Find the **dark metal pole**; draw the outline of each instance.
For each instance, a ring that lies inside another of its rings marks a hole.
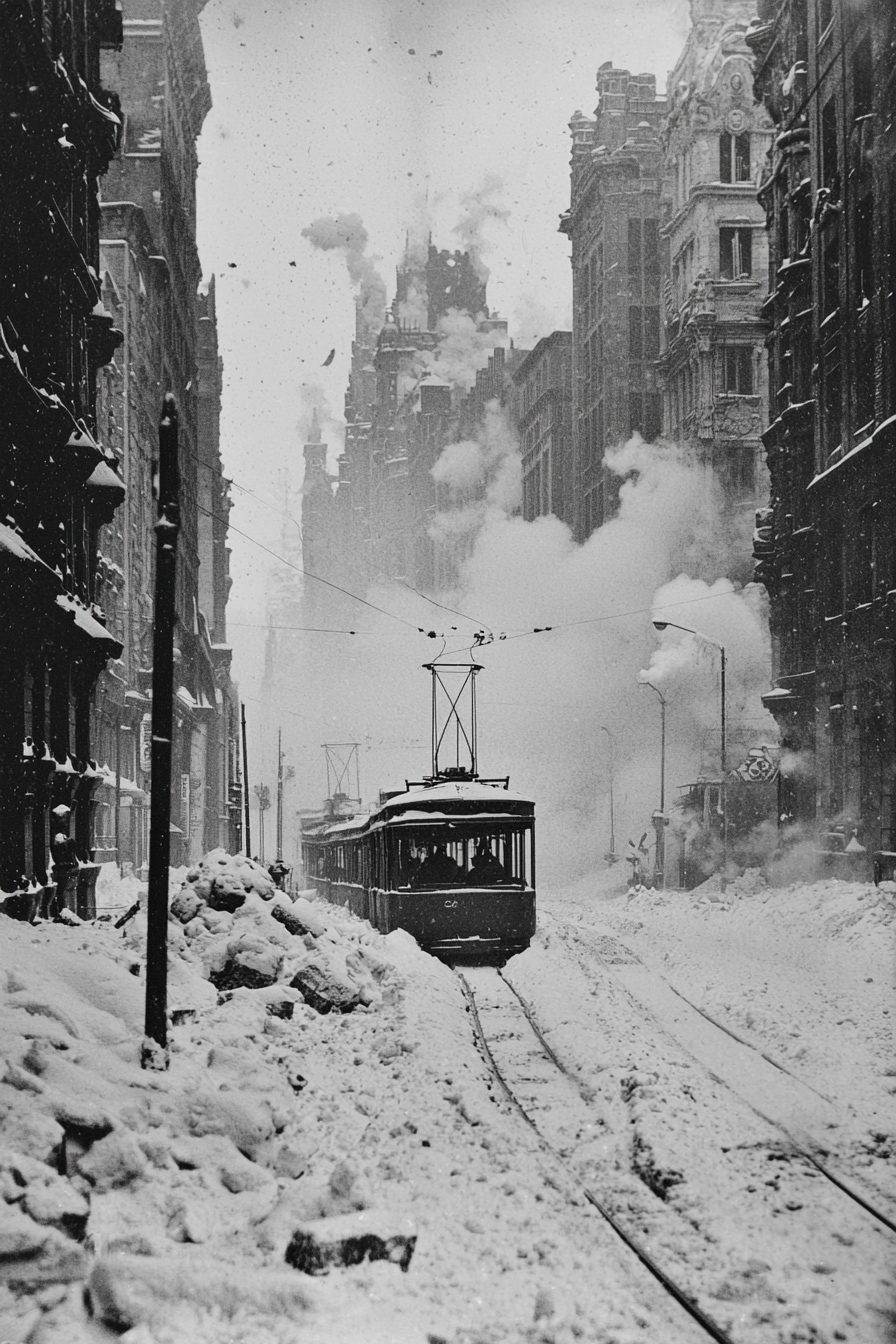
[[[116,860],[120,877],[122,874],[121,835],[121,764],[120,760],[121,746],[121,737],[120,712],[116,704],[116,731],[115,735],[116,747],[115,790],[115,834]]]
[[[660,801],[660,808],[661,812],[665,812],[665,746],[666,724],[666,702],[665,697],[661,697],[661,759],[660,790],[661,794]]]
[[[281,747],[282,730],[278,730],[278,768],[277,791],[276,840],[276,862],[282,862],[283,858],[282,847],[283,814],[283,755]]]
[[[250,803],[247,756],[247,740],[245,706],[241,704],[241,724],[243,769],[244,831],[244,847],[246,856],[251,858],[250,817]]]
[[[613,735],[605,725],[600,729],[607,734],[609,747],[608,763],[609,767],[609,786],[610,854],[612,858],[607,859],[611,862],[615,862],[615,834],[614,811],[614,764],[615,744]]]
[[[727,883],[728,851],[728,823],[726,775],[727,771],[726,712],[726,654],[723,646],[719,645],[721,658],[720,681],[721,711],[721,743],[720,758],[721,770],[720,801],[722,809],[723,851],[722,874],[720,882],[721,890],[725,891]]]
[[[174,397],[169,393],[165,395],[159,430],[159,454],[157,468],[156,570],[154,615],[151,771],[151,797],[147,921],[145,1040],[142,1055],[143,1067],[167,1067],[167,945],[173,710],[173,648],[174,644],[177,546],[180,521],[178,442],[178,412]]]

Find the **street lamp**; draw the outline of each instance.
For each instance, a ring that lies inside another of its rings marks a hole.
[[[721,720],[720,760],[721,772],[720,799],[722,814],[723,861],[720,885],[725,890],[727,878],[728,844],[728,821],[726,787],[727,762],[726,747],[726,653],[723,645],[698,631],[672,622],[654,620],[653,625],[659,632],[671,627],[690,634],[720,651],[720,686]]]
[[[610,851],[604,856],[608,863],[615,863],[617,857],[615,851],[613,777],[614,765],[614,757],[615,741],[613,735],[606,726],[602,726],[601,731],[607,734],[609,745],[609,799],[610,821]]]
[[[666,698],[656,685],[644,679],[638,684],[648,687],[656,693],[660,701],[661,715],[660,793],[660,805],[659,812],[652,815],[656,832],[655,871],[665,889],[665,859],[664,848],[665,828],[667,821],[665,814],[665,730]]]

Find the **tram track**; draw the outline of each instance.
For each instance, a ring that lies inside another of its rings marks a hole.
[[[861,1178],[851,1171],[844,1173],[834,1170],[830,1164],[830,1148],[806,1132],[800,1137],[778,1118],[753,1101],[747,1089],[734,1088],[728,1080],[714,1073],[714,1080],[734,1093],[764,1121],[779,1131],[789,1146],[792,1153],[812,1166],[817,1173],[890,1232],[896,1234],[896,1211],[885,1211],[876,1204],[870,1192],[863,1191]],[[798,1088],[819,1098],[834,1113],[838,1108],[833,1100],[794,1073],[785,1065],[694,1003],[671,983],[661,978],[668,992],[718,1032],[729,1038],[793,1082]],[[618,967],[641,966],[641,961],[631,950],[614,938],[584,930],[580,926],[562,921],[555,921],[556,926],[573,931],[576,939],[587,941],[593,950],[593,954],[608,973],[619,979]],[[706,1066],[706,1060],[695,1054],[698,1062]]]
[[[593,1089],[573,1068],[567,1067],[545,1036],[533,1008],[500,970],[481,968],[464,972],[454,968],[471,1013],[475,1038],[504,1100],[535,1132],[542,1148],[559,1164],[584,1199],[596,1210],[629,1252],[707,1337],[719,1344],[739,1344],[743,1341],[804,1338],[791,1310],[771,1307],[771,1314],[743,1312],[731,1316],[732,1303],[718,1287],[741,1271],[732,1263],[730,1251],[695,1220],[690,1221],[668,1201],[664,1179],[671,1183],[685,1179],[678,1173],[656,1173],[649,1142],[643,1145],[633,1120],[629,1148],[621,1153],[619,1136],[611,1134],[601,1120]],[[888,1217],[822,1171],[808,1170],[802,1176],[827,1175],[832,1187],[890,1231],[896,1231]],[[816,1170],[818,1162],[791,1142],[785,1147],[771,1143],[760,1156],[787,1164],[801,1160]],[[834,1332],[834,1338],[866,1340],[867,1336]],[[748,1281],[752,1261],[745,1255],[742,1273]],[[802,1187],[813,1185],[803,1178]]]
[[[540,1145],[562,1168],[580,1191],[583,1198],[598,1212],[619,1239],[663,1289],[715,1344],[735,1344],[734,1338],[702,1311],[689,1293],[670,1277],[637,1239],[630,1235],[597,1194],[582,1182],[562,1153],[546,1138],[538,1124],[521,1100],[499,1066],[483,1024],[475,993],[467,976],[454,967],[470,1010],[476,1039],[492,1074],[509,1105],[537,1135]],[[524,1003],[498,969],[493,973],[514,995],[520,1005],[523,1016],[545,1056],[563,1077],[581,1094],[578,1084],[563,1066],[548,1044]]]

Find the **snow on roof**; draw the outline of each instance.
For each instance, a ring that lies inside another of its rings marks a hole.
[[[56,604],[73,615],[75,623],[83,632],[93,638],[110,642],[117,643],[116,637],[81,604],[75,599],[65,594],[59,594],[56,598]]]
[[[381,806],[381,810],[391,810],[397,807],[405,807],[414,802],[438,803],[459,800],[470,802],[490,802],[496,805],[509,801],[533,804],[532,800],[517,793],[475,780],[471,781],[450,781],[428,787],[413,788],[390,798]]]
[[[9,552],[19,559],[43,564],[36,552],[30,547],[16,530],[5,524],[0,524],[0,548]]]
[[[87,480],[86,487],[90,489],[98,489],[112,491],[123,496],[126,492],[124,483],[118,474],[104,461],[98,463]]]

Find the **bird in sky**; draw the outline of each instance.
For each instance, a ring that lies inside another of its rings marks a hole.
[[[322,367],[326,367],[331,364],[335,356],[335,348],[332,348],[323,363]]]

